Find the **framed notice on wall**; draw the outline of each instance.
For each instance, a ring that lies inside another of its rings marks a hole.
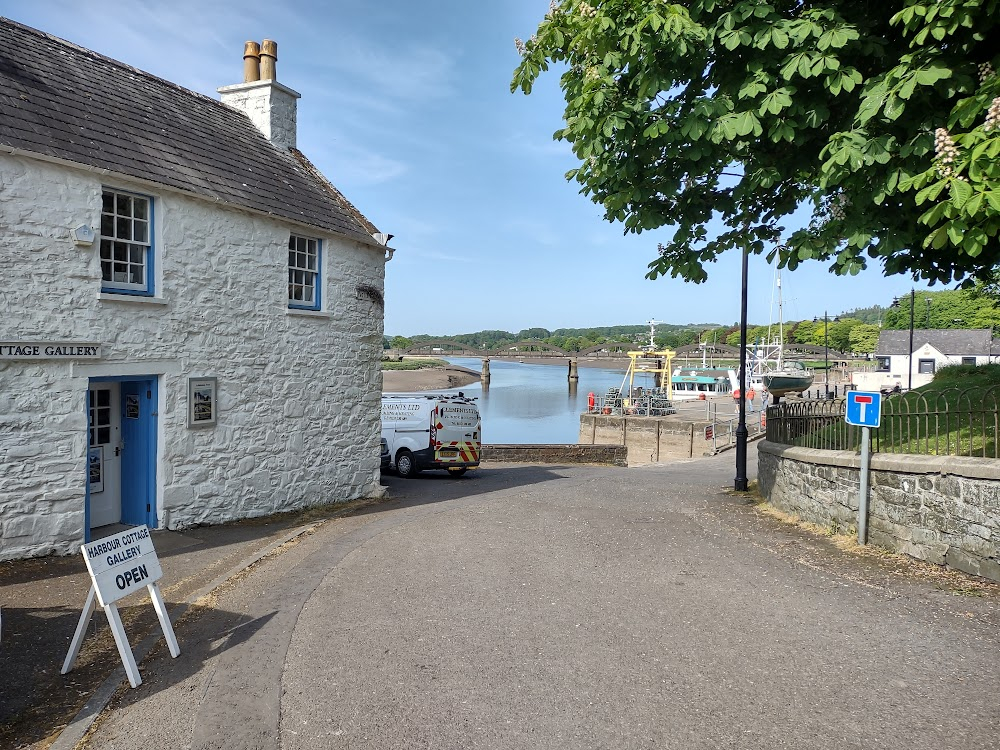
[[[217,379],[213,377],[189,378],[189,427],[208,426],[214,426],[217,421]]]

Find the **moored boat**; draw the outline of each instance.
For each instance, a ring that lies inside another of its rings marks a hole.
[[[671,376],[672,396],[674,400],[686,400],[705,399],[713,396],[729,394],[733,391],[731,385],[734,370],[713,368],[676,368]]]
[[[778,368],[762,374],[762,382],[776,403],[783,396],[789,393],[800,393],[806,390],[812,385],[814,378],[813,372],[805,367],[801,362],[795,361],[780,362]]]

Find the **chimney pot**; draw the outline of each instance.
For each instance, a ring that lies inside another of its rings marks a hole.
[[[254,82],[260,80],[260,45],[254,41],[246,41],[245,48],[243,57],[244,61],[244,82]]]
[[[260,80],[276,80],[277,43],[274,40],[264,39],[260,49]]]

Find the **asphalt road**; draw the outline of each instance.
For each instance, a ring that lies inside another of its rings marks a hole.
[[[211,607],[176,624],[183,654],[173,661],[162,647],[142,665],[144,683],[138,690],[122,690],[87,741],[97,748],[657,748],[816,748],[997,749],[1000,745],[1000,598],[993,589],[974,597],[959,593],[961,578],[939,578],[895,559],[846,555],[826,540],[777,523],[724,491],[732,485],[732,454],[723,457],[629,470],[600,467],[493,466],[456,479],[428,472],[411,481],[387,476],[395,500],[363,515],[331,522],[230,583]]]

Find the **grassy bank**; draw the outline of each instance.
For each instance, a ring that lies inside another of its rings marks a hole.
[[[427,358],[429,359],[404,359],[400,361],[396,361],[382,360],[381,367],[383,371],[390,370],[416,370],[436,368],[448,367],[449,363],[440,359]]]

